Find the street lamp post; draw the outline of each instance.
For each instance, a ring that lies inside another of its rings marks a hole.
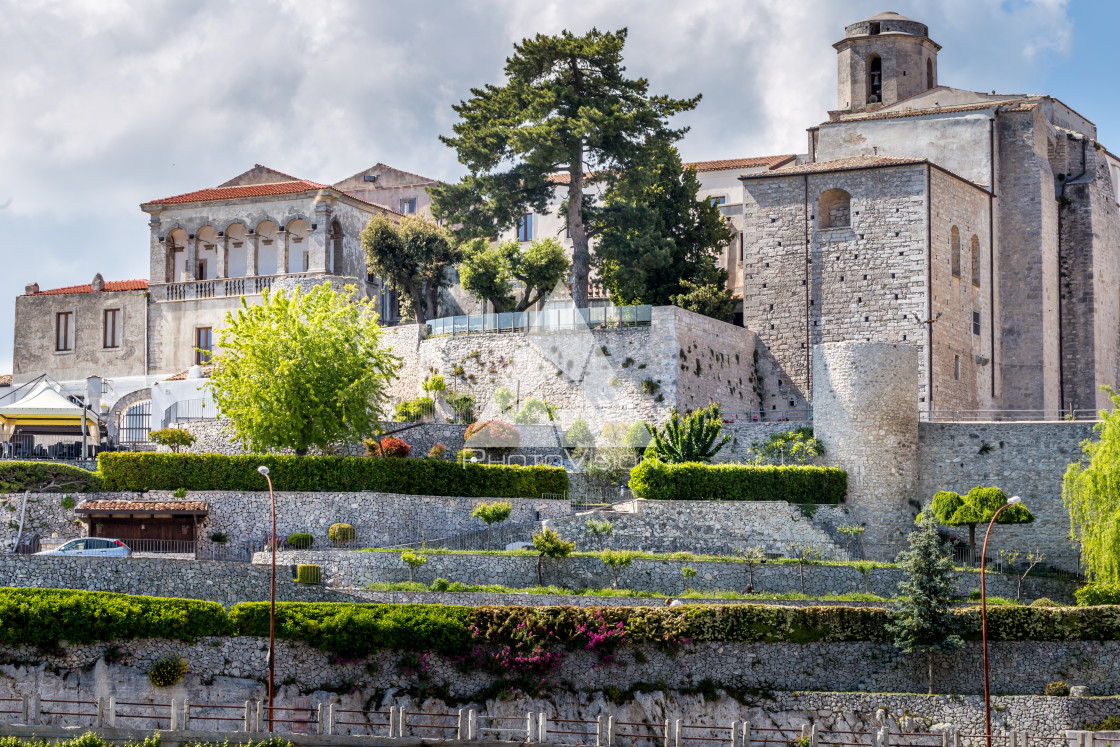
[[[269,732],[273,733],[274,674],[275,652],[275,620],[276,598],[276,554],[277,548],[275,499],[268,467],[263,465],[258,467],[258,471],[265,477],[269,487],[272,525],[271,546],[270,624],[269,629],[268,670],[268,684],[267,688],[268,698],[268,724]]]
[[[1010,506],[1021,503],[1021,499],[1018,495],[1008,499],[1007,503],[998,509],[992,517],[986,531],[981,555],[980,574],[982,617],[982,650],[985,720],[985,730],[987,747],[991,747],[991,716],[989,678],[988,648],[987,641],[985,572],[986,562],[986,550],[991,529],[1000,513]]]

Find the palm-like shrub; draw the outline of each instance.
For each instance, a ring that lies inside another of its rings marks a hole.
[[[729,434],[722,435],[722,422],[719,404],[712,403],[707,407],[682,417],[674,408],[664,428],[652,430],[650,447],[653,451],[653,456],[666,463],[709,462],[733,437]]]

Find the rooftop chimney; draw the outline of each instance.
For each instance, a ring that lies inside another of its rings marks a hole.
[[[38,293],[40,289],[37,282],[33,282],[25,286],[25,294],[30,295]]]
[[[94,292],[100,292],[104,290],[105,283],[103,277],[100,273],[96,273],[91,283],[91,290]]]

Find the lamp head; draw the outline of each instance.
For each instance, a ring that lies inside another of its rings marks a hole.
[[[269,476],[269,467],[262,465],[257,468],[257,471],[264,476]]]
[[[1021,497],[1017,496],[1013,496],[1008,499],[1007,503],[1010,505],[1018,504],[1022,502]]]

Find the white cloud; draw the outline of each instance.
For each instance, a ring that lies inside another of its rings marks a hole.
[[[0,115],[0,252],[5,270],[0,280],[0,373],[10,369],[12,298],[31,280],[47,287],[88,281],[96,271],[111,279],[147,276],[147,226],[138,202],[219,183],[257,162],[316,180],[333,181],[379,161],[444,179],[461,173],[453,154],[436,140],[455,121],[450,105],[469,95],[469,87],[497,81],[514,42],[537,33],[630,27],[626,61],[631,74],[649,77],[652,91],[682,97],[704,93],[699,109],[680,118],[692,129],[681,147],[685,158],[697,159],[805,151],[805,128],[820,122],[835,103],[835,54],[830,45],[842,36],[844,25],[881,10],[879,3],[776,0],[740,3],[713,0],[592,3],[508,0],[403,4],[342,0],[282,0],[125,2],[117,0],[30,3],[0,0],[0,76],[7,83]],[[1038,65],[1072,47],[1066,3],[1058,0],[1003,3],[948,0],[935,5],[901,1],[899,11],[929,23],[933,38],[943,44],[941,80],[963,87],[1006,90],[1029,89]]]

